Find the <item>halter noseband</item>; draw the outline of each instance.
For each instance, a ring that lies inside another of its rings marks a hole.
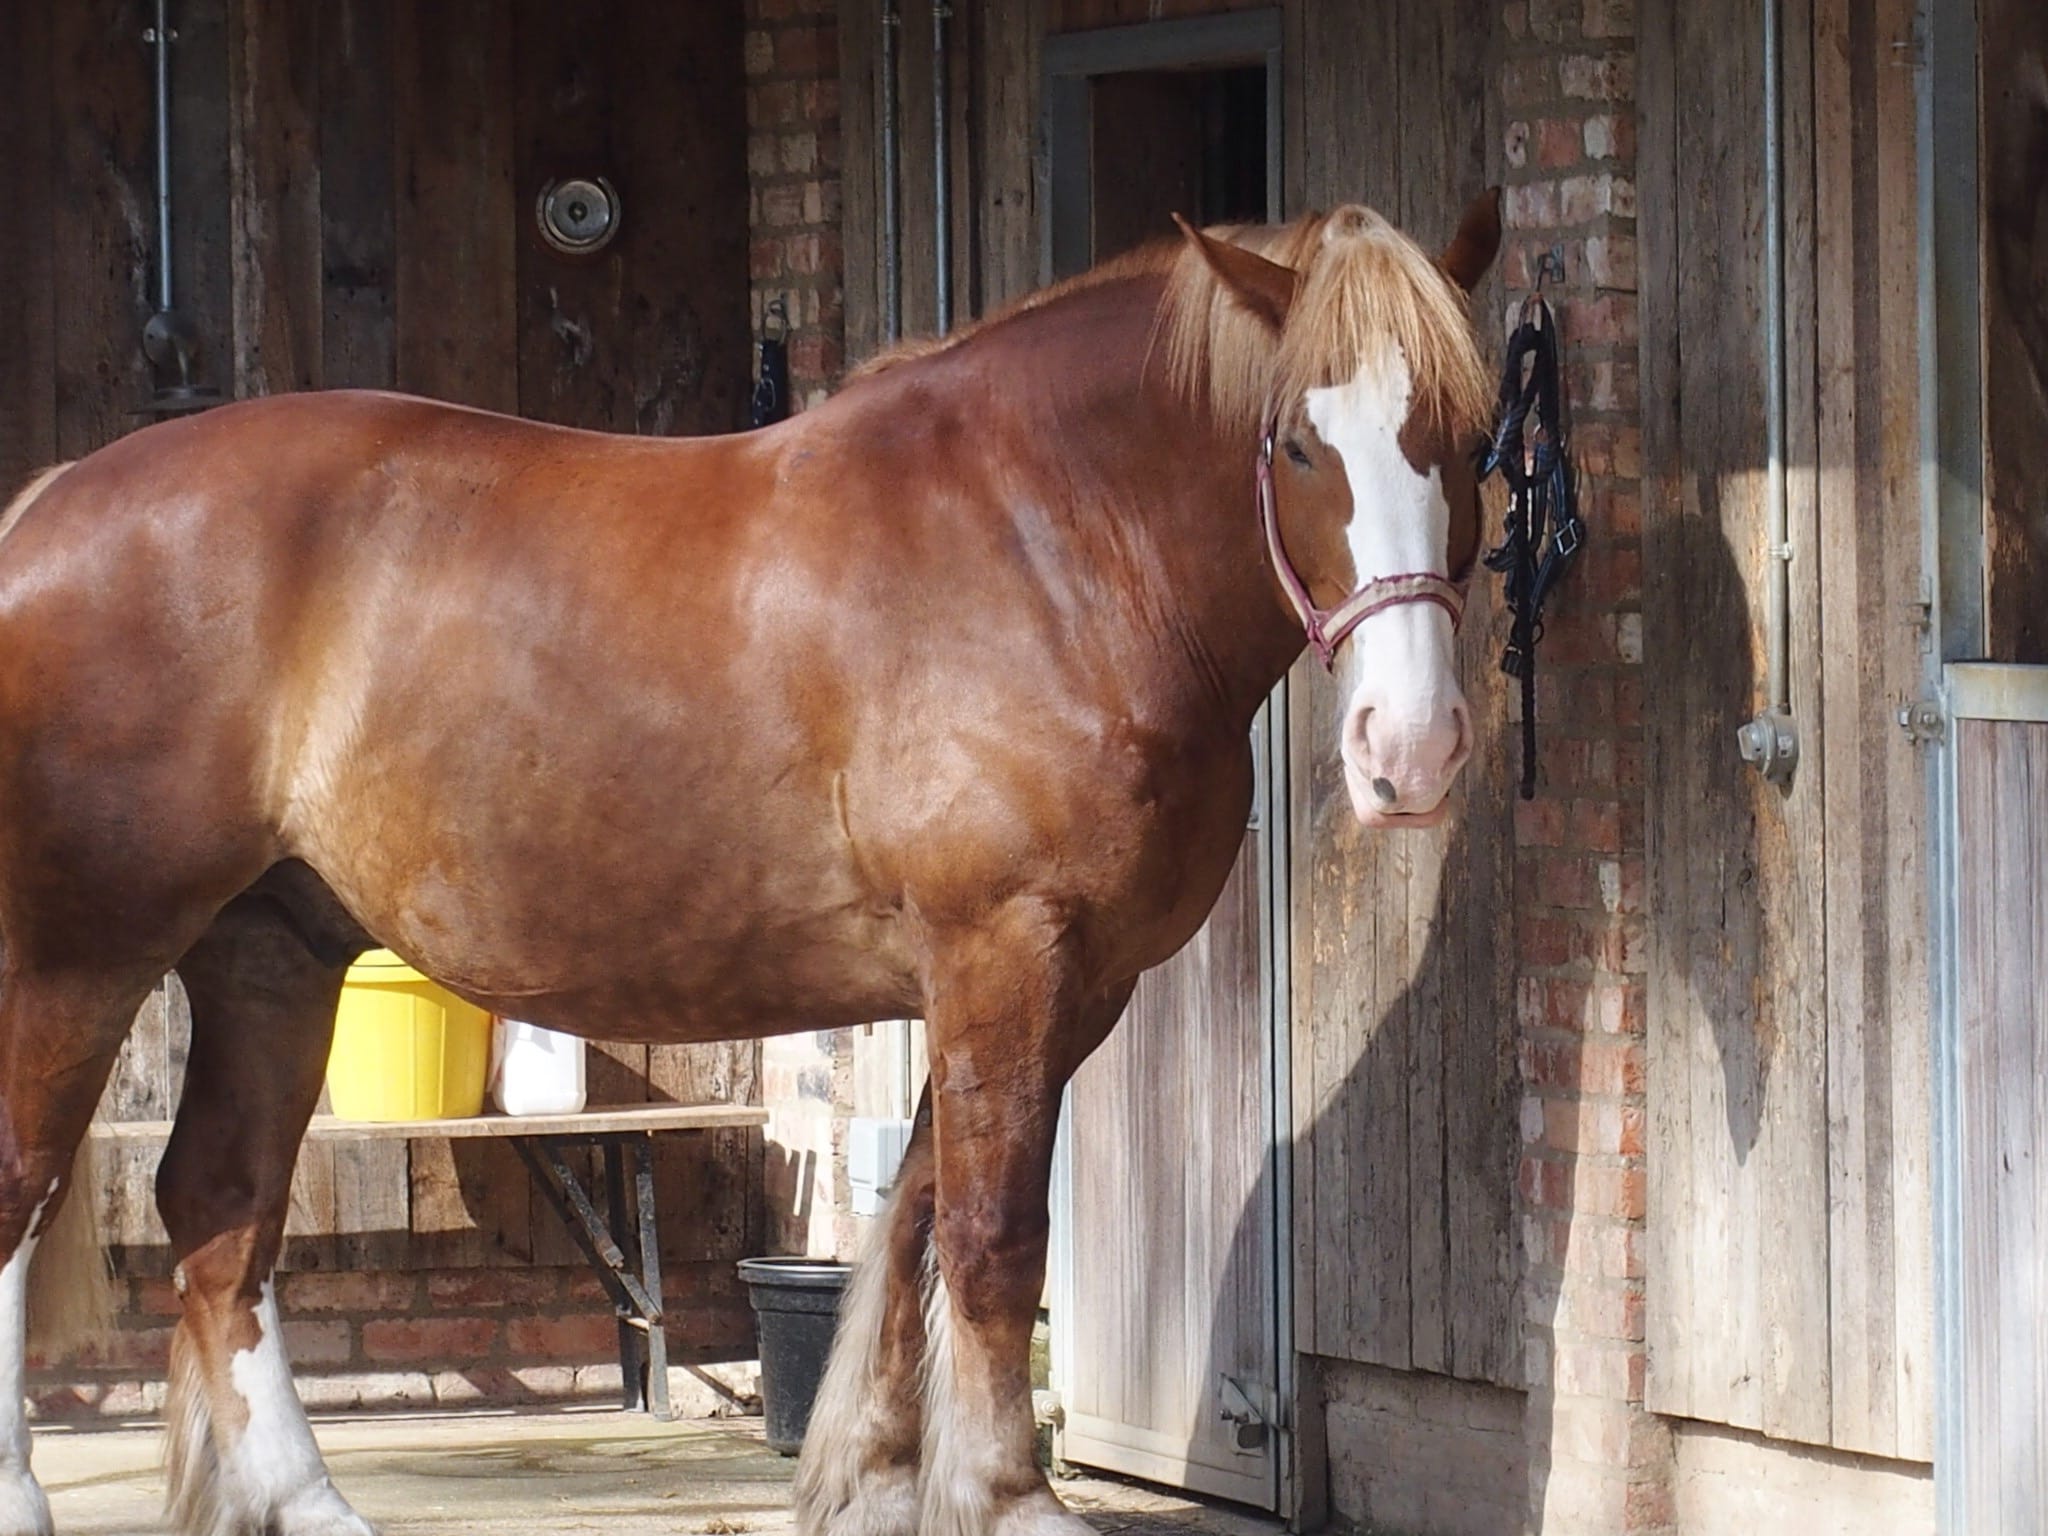
[[[1377,577],[1356,589],[1329,611],[1318,608],[1286,552],[1280,536],[1273,473],[1275,422],[1269,417],[1262,430],[1256,465],[1258,510],[1270,560],[1289,601],[1326,669],[1333,670],[1336,650],[1365,619],[1396,606],[1426,602],[1437,604],[1449,614],[1454,630],[1461,624],[1465,598],[1464,586],[1434,572],[1413,572]]]

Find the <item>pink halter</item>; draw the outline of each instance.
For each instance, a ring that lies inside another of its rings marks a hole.
[[[1454,630],[1460,625],[1465,601],[1465,587],[1433,572],[1411,572],[1378,577],[1357,588],[1333,609],[1318,609],[1286,552],[1280,536],[1273,474],[1274,424],[1269,420],[1262,432],[1256,467],[1259,515],[1271,563],[1307,637],[1327,669],[1333,669],[1336,649],[1365,619],[1393,607],[1422,602],[1436,603],[1450,615]]]

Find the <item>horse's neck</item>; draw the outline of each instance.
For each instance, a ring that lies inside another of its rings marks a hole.
[[[1234,726],[1245,726],[1303,646],[1303,635],[1283,609],[1258,531],[1254,469],[1255,441],[1223,435],[1206,412],[1177,397],[1168,385],[1162,360],[1152,350],[1157,289],[1134,283],[1135,304],[1105,290],[1092,305],[1085,290],[1035,318],[1050,332],[1044,349],[1065,365],[1061,386],[1019,400],[1034,429],[1026,435],[1056,483],[1071,484],[1078,493],[1069,512],[1097,558],[1117,564],[1131,602],[1126,611],[1136,645],[1169,655],[1179,650],[1202,692],[1216,696]]]

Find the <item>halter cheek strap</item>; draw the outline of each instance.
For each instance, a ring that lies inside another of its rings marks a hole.
[[[1327,669],[1333,669],[1336,650],[1365,619],[1396,606],[1427,602],[1441,606],[1450,616],[1454,630],[1462,623],[1466,587],[1434,572],[1413,572],[1377,577],[1354,590],[1333,609],[1318,608],[1284,548],[1280,535],[1273,472],[1274,424],[1269,420],[1262,432],[1256,465],[1258,511],[1270,562],[1311,644]]]

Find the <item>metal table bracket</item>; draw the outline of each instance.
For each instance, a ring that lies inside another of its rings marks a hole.
[[[591,1262],[613,1305],[618,1325],[623,1407],[629,1411],[646,1411],[660,1421],[674,1418],[670,1402],[651,1134],[640,1132],[509,1137],[547,1201]],[[608,1220],[563,1154],[574,1145],[597,1149],[604,1177]],[[633,1190],[628,1196],[628,1162]]]

